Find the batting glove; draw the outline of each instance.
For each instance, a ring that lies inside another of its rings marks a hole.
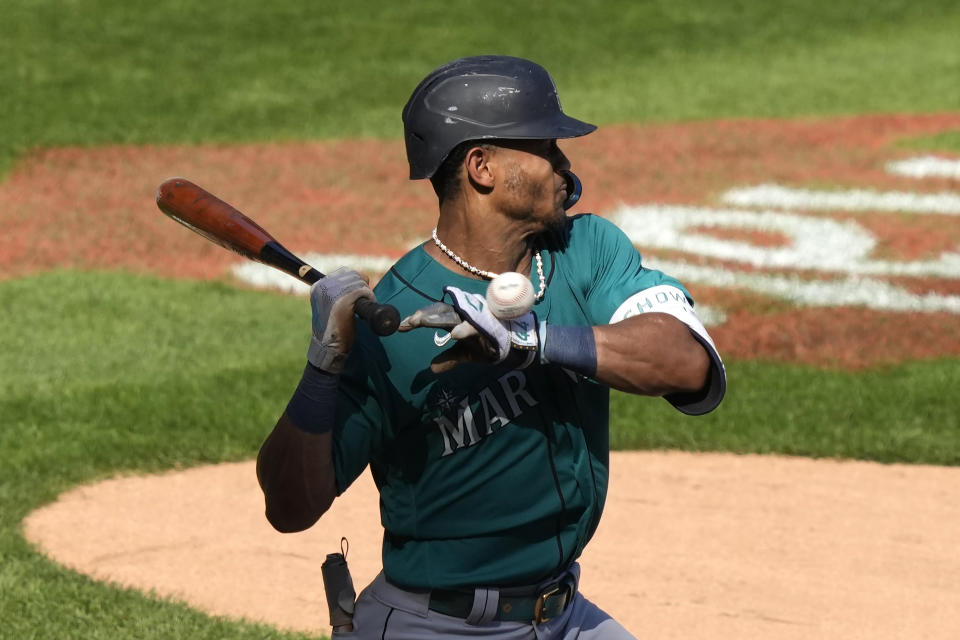
[[[462,321],[450,330],[450,338],[461,341],[478,335],[489,349],[492,360],[498,363],[506,359],[512,349],[530,351],[535,354],[538,347],[536,316],[531,312],[510,320],[500,320],[492,314],[484,296],[467,292],[455,287],[449,286],[444,288],[444,292],[451,297],[453,306]]]
[[[332,272],[312,285],[310,295],[312,314],[312,335],[307,357],[310,364],[326,372],[337,374],[341,372],[354,341],[355,333],[354,305],[358,299],[365,298],[375,301],[375,297],[364,278],[356,272],[342,267]]]

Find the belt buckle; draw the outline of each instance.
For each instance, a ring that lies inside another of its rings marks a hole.
[[[537,624],[541,624],[551,619],[551,617],[544,617],[544,610],[547,599],[561,591],[561,584],[557,584],[540,594],[537,598],[534,610],[534,622]]]

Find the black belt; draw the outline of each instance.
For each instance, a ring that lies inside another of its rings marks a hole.
[[[566,577],[536,590],[509,588],[499,589],[499,599],[497,612],[493,619],[503,621],[522,621],[540,624],[561,614],[573,600],[576,593],[576,584],[572,577]],[[474,591],[434,589],[430,594],[429,609],[442,614],[459,618],[469,617],[474,605]]]

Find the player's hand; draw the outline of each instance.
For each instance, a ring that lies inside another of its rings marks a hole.
[[[375,297],[368,285],[366,278],[354,271],[341,267],[332,272],[312,285],[310,294],[313,333],[307,355],[308,361],[317,368],[335,374],[340,372],[353,345],[355,334],[354,305],[358,299],[365,298],[375,301]]]
[[[463,291],[455,287],[445,287],[444,292],[452,299],[452,305],[437,303],[421,309],[404,319],[399,328],[400,332],[419,327],[439,328],[450,332],[447,340],[452,339],[457,341],[455,345],[432,360],[431,369],[435,372],[443,372],[465,362],[494,363],[503,362],[515,350],[525,351],[532,358],[538,346],[535,315],[531,312],[512,320],[501,320],[492,315],[483,296]]]
[[[451,297],[453,306],[463,321],[450,331],[451,338],[461,341],[477,336],[489,347],[489,352],[494,358],[494,362],[502,362],[509,354],[512,348],[523,350],[537,351],[536,319],[532,312],[511,320],[501,320],[492,314],[484,296],[463,291],[455,287],[449,286],[444,288],[444,292]]]

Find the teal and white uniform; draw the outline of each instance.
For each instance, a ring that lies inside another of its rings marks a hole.
[[[338,489],[341,493],[370,465],[381,499],[384,574],[392,584],[414,589],[530,585],[565,571],[574,563],[595,531],[603,509],[608,484],[609,388],[555,365],[535,363],[521,370],[502,365],[465,364],[439,376],[429,370],[430,361],[446,347],[434,343],[445,332],[420,329],[379,339],[360,324],[356,343],[341,378],[334,435],[334,459]],[[677,280],[642,265],[640,253],[617,227],[598,216],[582,215],[569,219],[566,247],[542,251],[547,286],[544,297],[533,308],[538,320],[557,325],[604,325],[646,311],[666,311],[685,321],[715,361],[707,391],[702,397],[676,397],[669,400],[687,413],[703,413],[718,405],[724,390],[723,366],[708,336],[693,313],[691,296]],[[444,285],[483,294],[488,283],[456,273],[433,259],[420,245],[399,260],[374,289],[379,302],[395,305],[403,317],[443,297]]]

